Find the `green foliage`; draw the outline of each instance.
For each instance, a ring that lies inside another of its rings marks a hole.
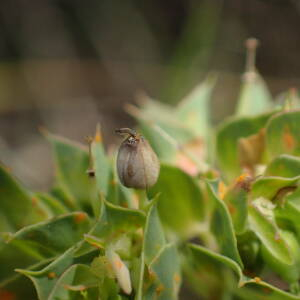
[[[289,101],[281,107],[273,105],[267,88],[260,75],[253,68],[245,73],[236,114],[214,128],[210,121],[210,99],[216,78],[209,77],[174,108],[143,96],[139,107],[127,106],[128,111],[137,119],[139,128],[161,159],[160,175],[155,185],[146,191],[128,189],[121,185],[115,172],[115,156],[107,157],[99,126],[94,137],[89,139],[89,151],[85,147],[48,133],[46,137],[52,145],[56,170],[54,183],[49,192],[30,192],[11,175],[8,168],[1,164],[0,172],[0,298],[20,300],[27,299],[52,300],[153,300],[177,300],[183,277],[185,283],[204,299],[266,299],[271,300],[300,299],[300,136],[298,128],[300,117],[297,101]]]

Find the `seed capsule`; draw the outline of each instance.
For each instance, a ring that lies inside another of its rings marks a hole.
[[[120,147],[118,152],[117,163],[117,170],[119,178],[121,182],[124,186],[134,188],[141,189],[145,189],[149,188],[155,184],[157,180],[159,174],[160,166],[158,158],[146,139],[132,130],[128,128],[122,128],[115,131],[120,134],[128,134],[127,138],[123,141]]]

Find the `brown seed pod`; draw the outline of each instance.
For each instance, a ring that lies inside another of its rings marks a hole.
[[[117,170],[119,178],[122,184],[127,187],[141,189],[145,189],[149,188],[155,184],[157,180],[159,174],[160,166],[158,158],[146,139],[131,129],[127,128],[122,128],[117,130],[116,129],[116,133],[123,134],[128,134],[127,138],[123,141],[120,147],[118,152],[117,163]]]

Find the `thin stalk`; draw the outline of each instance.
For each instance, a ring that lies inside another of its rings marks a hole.
[[[248,40],[247,38],[245,45],[247,50],[246,61],[246,65],[245,69],[246,73],[252,73],[256,72],[256,66],[255,68],[256,60],[256,51],[259,44],[259,42],[257,39],[253,38],[249,38]]]

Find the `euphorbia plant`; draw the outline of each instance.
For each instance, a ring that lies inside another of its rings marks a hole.
[[[300,120],[299,101],[294,92],[287,95],[286,105],[274,105],[263,80],[254,67],[255,40],[248,41],[249,57],[236,113],[215,128],[210,124],[208,106],[215,79],[210,77],[174,108],[149,99],[143,99],[140,107],[128,106],[127,110],[137,118],[138,126],[137,132],[123,128],[118,132],[128,134],[120,149],[118,161],[116,154],[109,158],[105,152],[100,127],[89,141],[90,150],[49,133],[45,135],[53,147],[56,169],[55,183],[49,192],[31,192],[21,185],[4,165],[0,168],[0,267],[0,299],[38,299],[42,300],[99,299],[171,300],[177,299],[182,280],[204,299],[299,299],[300,253],[300,187],[300,136],[298,125]],[[159,166],[151,145],[160,160],[160,174],[154,186]]]

